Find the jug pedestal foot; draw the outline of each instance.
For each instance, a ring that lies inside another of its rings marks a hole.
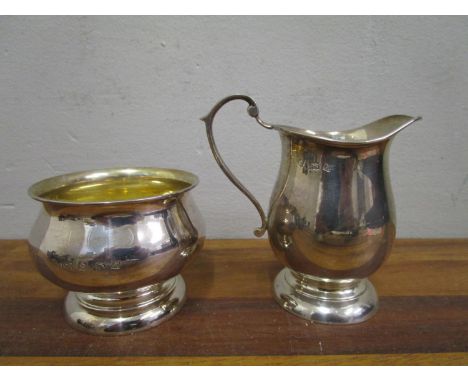
[[[178,275],[166,281],[132,290],[108,293],[91,293],[69,292],[65,301],[65,314],[68,322],[72,327],[91,334],[108,335],[118,335],[127,334],[153,327],[167,320],[179,311],[186,299],[186,292],[185,283],[182,276]]]
[[[332,324],[350,324],[362,322],[373,316],[378,308],[378,299],[374,288],[368,279],[329,279],[311,276],[293,271],[285,267],[277,276],[274,283],[274,292],[275,298],[280,305],[289,312],[304,319],[319,323]]]

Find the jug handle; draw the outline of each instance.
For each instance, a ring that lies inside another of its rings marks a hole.
[[[268,129],[273,129],[272,125],[266,123],[259,118],[259,113],[257,105],[250,97],[243,95],[233,95],[225,98],[218,102],[212,109],[209,114],[201,119],[205,123],[206,127],[207,135],[210,147],[216,161],[221,169],[231,182],[250,200],[257,210],[261,219],[261,226],[255,229],[254,232],[255,236],[259,237],[263,236],[267,228],[267,221],[266,216],[260,204],[247,188],[241,183],[224,162],[216,146],[212,130],[213,121],[216,114],[224,105],[233,100],[242,100],[248,103],[247,113],[256,120],[259,124]]]

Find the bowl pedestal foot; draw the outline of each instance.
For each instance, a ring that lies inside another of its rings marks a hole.
[[[110,335],[116,335],[127,334],[157,326],[171,317],[179,311],[186,299],[186,292],[185,283],[182,276],[178,275],[166,281],[132,290],[107,293],[93,293],[69,292],[65,300],[65,313],[67,321],[72,327],[91,334]]]

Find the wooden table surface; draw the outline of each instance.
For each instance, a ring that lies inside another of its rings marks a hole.
[[[361,324],[346,326],[332,326],[317,324],[300,319],[282,310],[272,298],[272,281],[281,267],[264,240],[213,240],[207,242],[203,251],[183,272],[188,291],[188,299],[182,310],[170,320],[155,328],[130,335],[117,337],[100,337],[81,333],[70,328],[63,319],[62,304],[66,292],[50,283],[37,273],[27,252],[27,242],[19,240],[0,240],[0,364],[47,364],[54,365],[87,364],[140,364],[147,365],[224,364],[237,365],[278,364],[302,365],[367,364],[468,364],[468,240],[397,240],[389,260],[371,277],[380,297],[380,310],[370,321]]]

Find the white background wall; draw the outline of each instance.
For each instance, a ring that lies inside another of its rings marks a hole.
[[[246,93],[257,101],[263,118],[268,121],[325,130],[336,130],[356,127],[390,114],[422,115],[424,119],[397,136],[391,150],[391,170],[398,217],[398,237],[468,237],[468,17],[0,17],[0,238],[22,238],[27,236],[40,206],[25,194],[29,185],[42,178],[78,170],[117,166],[153,166],[181,168],[198,173],[201,182],[194,195],[206,220],[209,237],[253,237],[252,230],[260,222],[256,212],[245,197],[229,183],[212,159],[201,118],[216,101],[229,94]],[[219,147],[226,161],[266,207],[279,164],[280,147],[277,133],[263,129],[247,116],[244,103],[238,102],[220,112],[215,131]]]

